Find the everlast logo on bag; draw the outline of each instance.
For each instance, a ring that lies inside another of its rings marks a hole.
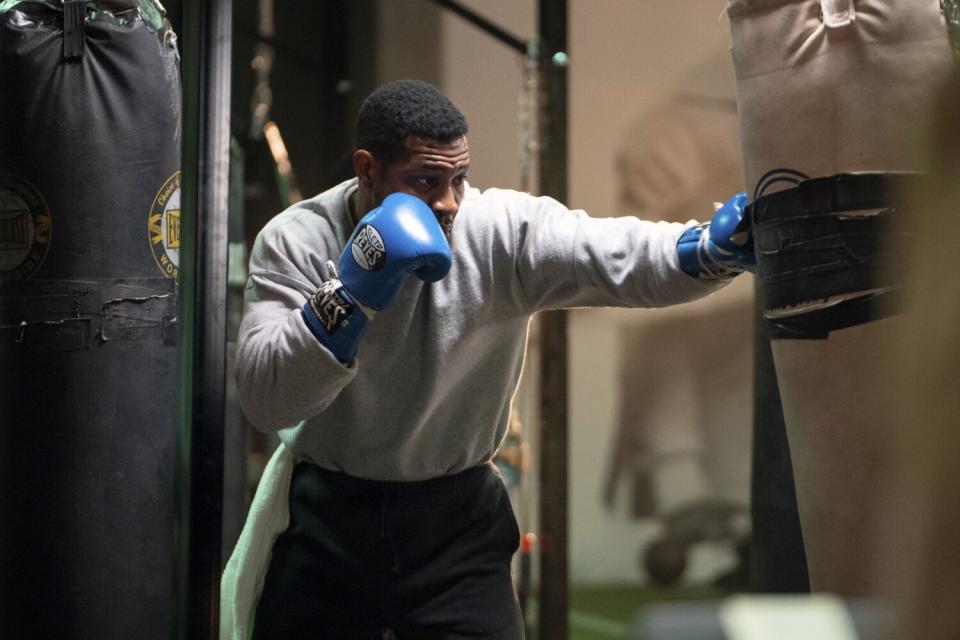
[[[157,266],[168,277],[177,278],[179,269],[181,198],[181,175],[178,170],[166,181],[157,194],[151,207],[148,218],[148,242]]]
[[[384,267],[386,257],[385,246],[380,234],[371,225],[364,225],[357,231],[352,244],[352,254],[354,259],[361,268],[370,271],[375,271]]]
[[[9,174],[0,174],[0,283],[7,279],[28,279],[37,272],[46,257],[51,241],[51,215],[41,195],[34,186],[23,178]]]

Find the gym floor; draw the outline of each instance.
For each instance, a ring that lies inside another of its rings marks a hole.
[[[645,605],[673,601],[717,600],[731,594],[727,590],[709,585],[701,585],[670,587],[656,587],[631,584],[627,585],[572,586],[569,595],[569,640],[623,640],[628,638],[630,627]]]

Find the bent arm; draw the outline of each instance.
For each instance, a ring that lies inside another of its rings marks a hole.
[[[250,277],[246,288],[244,314],[239,331],[235,371],[241,407],[252,424],[263,431],[274,431],[293,426],[327,408],[356,374],[356,365],[347,366],[339,362],[332,352],[317,340],[305,322],[301,310],[308,296],[312,294],[327,275],[323,273],[325,252],[322,242],[309,247],[280,234],[261,234],[251,258]],[[310,258],[300,256],[299,248],[310,252]]]
[[[299,307],[292,307],[280,300],[259,297],[268,287],[261,282],[264,276],[252,276],[248,287],[244,318],[241,324],[235,370],[241,407],[252,424],[263,431],[274,431],[293,426],[323,411],[355,376],[356,368],[342,365],[331,352],[319,342],[306,325]]]

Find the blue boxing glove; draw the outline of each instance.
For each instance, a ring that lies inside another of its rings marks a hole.
[[[451,250],[438,221],[429,207],[417,197],[395,192],[385,198],[381,205],[365,215],[357,225],[341,255],[334,278],[324,282],[315,294],[310,296],[302,308],[302,315],[310,330],[341,362],[348,364],[353,361],[368,320],[379,310],[384,309],[395,297],[408,274],[412,273],[425,282],[437,282],[448,273],[452,263]]]
[[[752,238],[750,231],[739,231],[738,226],[742,221],[747,202],[747,194],[742,192],[735,195],[720,206],[709,223],[701,223],[686,230],[679,239],[677,249],[681,268],[690,275],[709,280],[732,277],[746,270],[750,271],[754,269],[756,263]]]

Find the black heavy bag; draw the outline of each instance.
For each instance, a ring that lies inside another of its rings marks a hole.
[[[176,39],[157,1],[0,1],[0,482],[0,637],[165,638],[170,634],[174,563],[175,315],[179,235],[179,77]]]

